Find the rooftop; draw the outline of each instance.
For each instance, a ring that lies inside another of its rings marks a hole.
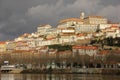
[[[69,19],[64,19],[59,21],[59,23],[63,23],[71,21],[82,22],[83,22],[83,20],[78,18],[67,18]]]
[[[76,49],[91,49],[95,50],[98,49],[96,46],[74,46],[71,48]]]

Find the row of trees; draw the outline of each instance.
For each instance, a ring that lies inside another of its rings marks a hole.
[[[99,39],[95,39],[91,41],[91,44],[95,44],[96,43],[104,45],[112,46],[116,46],[120,47],[120,37],[112,38],[114,37],[107,37],[109,38]]]
[[[2,53],[0,56],[0,65],[2,65],[4,61],[9,61],[11,65],[12,64],[31,64],[35,66],[39,66],[38,65],[42,66],[42,65],[46,66],[48,63],[51,64],[54,62],[58,67],[62,67],[65,63],[66,67],[84,67],[82,66],[91,67],[101,67],[102,65],[109,64],[107,65],[116,64],[118,62],[120,62],[120,55],[115,54],[111,53],[104,56],[95,56],[83,55],[79,55],[77,52],[75,56],[72,55],[72,53],[68,55],[65,57],[60,57],[60,55],[58,51],[53,57],[53,53],[52,55],[47,53],[37,53],[25,52],[23,53],[6,53],[3,55]]]

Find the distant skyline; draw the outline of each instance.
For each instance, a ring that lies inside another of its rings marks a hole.
[[[41,24],[49,24],[53,26],[55,28],[58,23],[58,21],[62,19],[74,17],[78,17],[80,16],[80,12],[85,12],[85,16],[95,15],[102,16],[103,16],[109,20],[116,23],[120,22],[120,0],[0,0],[0,41],[7,40],[12,40],[17,37],[23,34],[24,33],[31,33],[37,31],[37,26]]]

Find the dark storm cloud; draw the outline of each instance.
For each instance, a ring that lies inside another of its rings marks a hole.
[[[59,20],[62,19],[72,17],[79,17],[80,13],[80,12],[84,11],[86,14],[86,16],[91,15],[102,15],[114,21],[120,21],[118,17],[120,17],[120,13],[119,8],[120,10],[120,4],[119,6],[120,1],[118,0],[81,0],[0,0],[0,40],[13,39],[26,32],[31,33],[31,32],[35,32],[38,25],[41,24],[49,24],[55,26],[56,26]]]
[[[113,6],[120,5],[120,0],[101,0],[101,3],[100,4],[105,6],[112,5]]]

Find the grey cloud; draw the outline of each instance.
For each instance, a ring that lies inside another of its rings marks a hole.
[[[108,18],[110,21],[115,22],[120,22],[120,18],[118,17],[120,17],[120,13],[119,8],[120,10],[120,5],[116,6],[108,6],[104,8],[100,11],[97,13],[100,15],[102,15]]]
[[[107,6],[112,5],[113,6],[120,5],[120,0],[101,0],[100,6],[101,5]]]
[[[3,34],[0,34],[0,41],[5,40],[6,41],[7,39],[11,40],[9,39],[13,39],[17,36],[11,36]]]

